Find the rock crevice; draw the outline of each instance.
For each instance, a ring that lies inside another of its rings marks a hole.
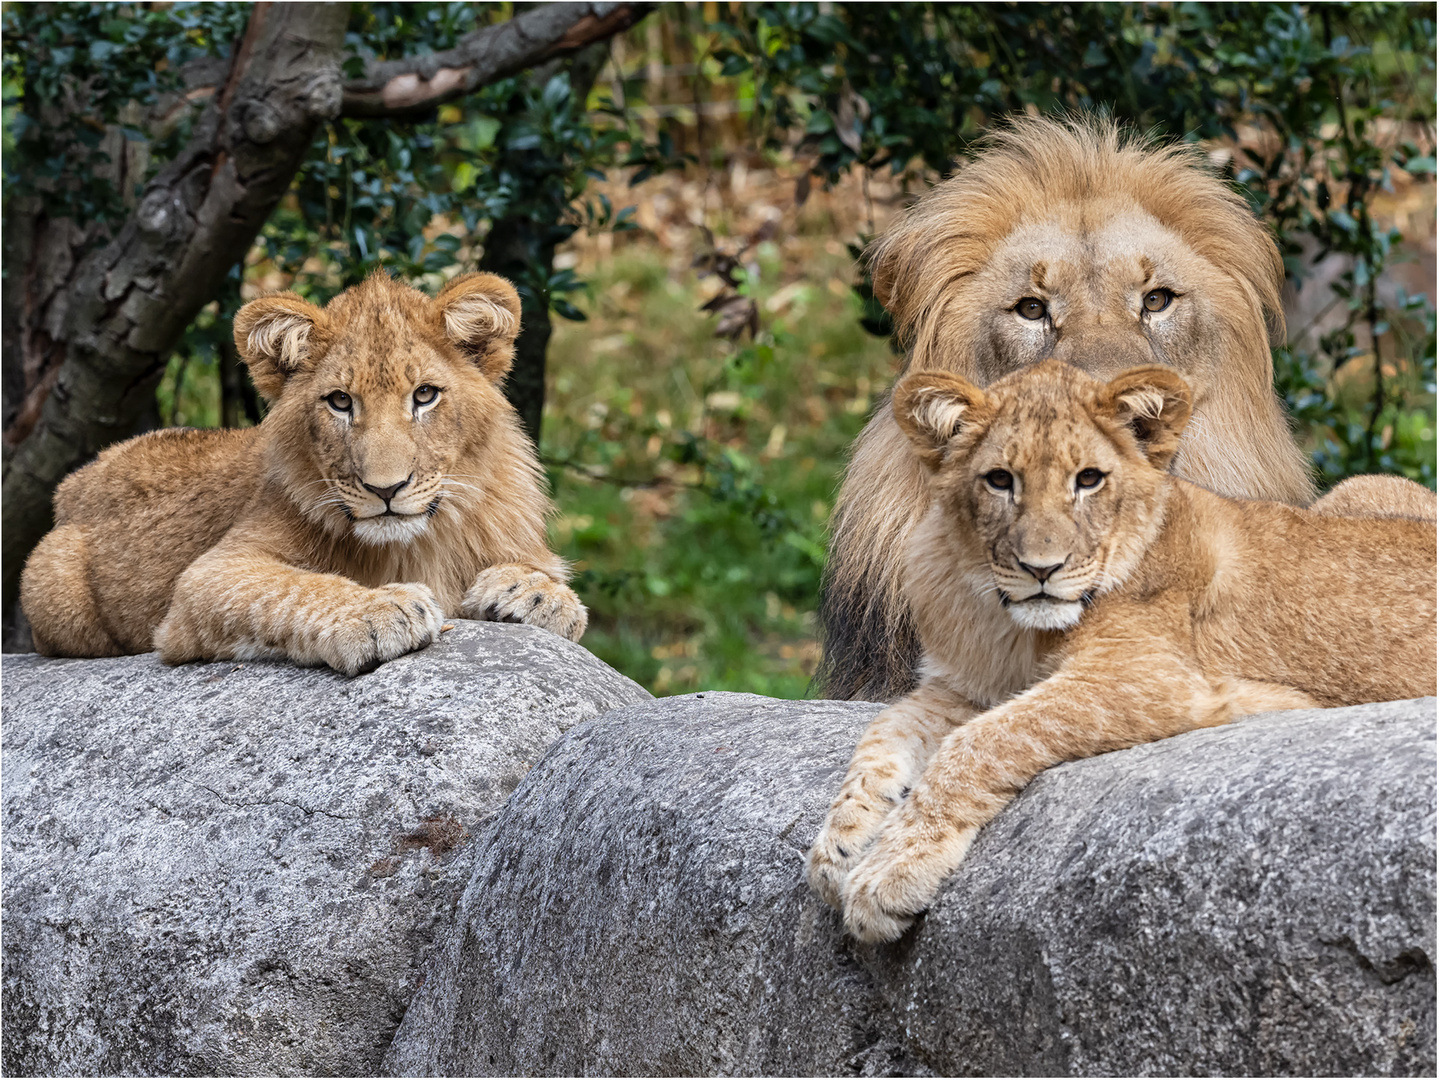
[[[393,1074],[941,1074],[945,1075],[1240,1074],[1431,1074],[1434,1066],[1434,701],[1268,715],[1049,770],[988,828],[929,913],[895,946],[857,946],[803,884],[803,858],[860,732],[879,706],[710,694],[631,706],[574,729],[526,777],[479,846],[472,881],[385,1062]]]

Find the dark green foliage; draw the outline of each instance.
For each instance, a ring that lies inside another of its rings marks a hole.
[[[1432,9],[1400,4],[1315,5],[1253,4],[847,4],[826,13],[816,4],[749,4],[713,27],[721,42],[714,54],[726,75],[751,78],[762,137],[777,146],[802,133],[815,173],[832,182],[848,167],[906,169],[917,159],[933,170],[947,172],[999,118],[1016,111],[1103,111],[1167,138],[1239,140],[1227,169],[1274,231],[1291,279],[1302,288],[1310,267],[1335,253],[1348,261],[1331,288],[1348,316],[1310,352],[1285,350],[1275,357],[1280,388],[1315,442],[1314,462],[1325,484],[1360,471],[1398,471],[1433,485],[1434,313],[1421,298],[1386,299],[1375,287],[1401,236],[1376,224],[1370,208],[1376,191],[1391,190],[1393,171],[1433,176],[1435,160],[1407,139],[1381,141],[1377,125],[1385,120],[1433,122],[1435,33]],[[1400,352],[1384,358],[1366,403],[1348,400],[1333,378],[1361,356],[1374,371],[1374,341]],[[865,325],[887,335],[888,321],[869,309]],[[860,296],[874,307],[866,282]]]
[[[249,4],[182,1],[162,7],[129,3],[21,4],[7,6],[3,15],[3,62],[5,93],[5,196],[40,195],[48,217],[71,216],[83,222],[113,222],[123,215],[125,194],[112,182],[111,155],[102,146],[108,125],[118,125],[125,140],[151,141],[144,112],[161,98],[182,89],[181,67],[199,57],[223,54],[243,30],[249,14]],[[189,127],[181,122],[164,131],[151,148],[152,172],[182,145]],[[130,178],[137,189],[149,175]]]

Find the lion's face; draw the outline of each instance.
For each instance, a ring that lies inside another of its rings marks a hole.
[[[480,455],[503,400],[494,382],[507,370],[519,321],[518,298],[508,283],[487,274],[454,280],[435,300],[379,275],[334,299],[323,311],[291,296],[270,297],[249,303],[236,318],[236,335],[259,389],[273,404],[266,422],[275,434],[281,483],[306,516],[336,533],[347,531],[364,544],[406,543],[424,534],[448,500],[465,501],[481,481],[464,464]]]
[[[1218,358],[1211,355],[1225,336],[1211,299],[1224,285],[1218,274],[1175,233],[1142,209],[1132,206],[1073,203],[1052,208],[1045,220],[1021,225],[996,244],[992,255],[963,290],[966,318],[972,320],[972,364],[977,380],[984,386],[1025,366],[1053,357],[1103,379],[1136,365],[1161,363],[1175,368],[1199,385],[1206,385]]]
[[[934,495],[989,575],[981,589],[991,592],[1016,623],[1030,629],[1061,630],[1075,624],[1094,597],[1121,584],[1136,565],[1160,521],[1165,469],[1190,411],[1188,385],[1170,370],[1153,366],[1131,370],[1104,384],[1068,366],[1051,360],[1002,379],[982,391],[958,376],[936,372],[908,375],[895,390],[895,417],[931,471]]]

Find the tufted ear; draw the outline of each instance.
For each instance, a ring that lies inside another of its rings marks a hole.
[[[325,317],[321,310],[292,293],[281,293],[254,300],[243,306],[235,316],[233,327],[236,347],[247,366],[257,390],[271,404],[278,398],[288,377],[305,368],[311,358],[311,336],[316,327],[323,324]]]
[[[910,439],[922,461],[932,469],[938,469],[957,449],[970,444],[985,430],[992,415],[992,410],[982,391],[960,376],[942,370],[911,373],[901,380],[893,394],[892,407],[899,426]]]
[[[518,294],[510,282],[498,276],[485,273],[472,273],[452,279],[436,297],[435,304],[440,314],[445,336],[478,365],[488,379],[497,383],[509,372],[514,355],[514,343],[521,326],[521,307]]]
[[[1192,409],[1192,393],[1186,381],[1170,367],[1150,365],[1125,371],[1107,384],[1100,393],[1099,405],[1102,412],[1128,428],[1137,440],[1141,451],[1155,468],[1166,469],[1177,450],[1180,436],[1190,417]]]

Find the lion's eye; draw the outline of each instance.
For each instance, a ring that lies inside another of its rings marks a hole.
[[[1086,468],[1078,473],[1076,477],[1077,487],[1081,489],[1092,489],[1097,487],[1105,476],[1100,470],[1093,468]]]
[[[1025,319],[1033,321],[1041,319],[1046,315],[1047,311],[1046,305],[1036,297],[1025,297],[1020,300],[1014,309],[1018,313]]]
[[[351,411],[352,407],[352,401],[351,396],[344,392],[337,390],[328,395],[325,399],[331,408],[338,412],[347,413]]]
[[[413,398],[416,405],[421,406],[427,405],[431,403],[438,397],[439,391],[436,387],[427,384],[421,386],[414,391]]]
[[[1167,289],[1155,289],[1146,294],[1143,300],[1143,306],[1147,312],[1157,312],[1165,310],[1173,301],[1175,294]]]
[[[1004,491],[1011,490],[1013,486],[1013,477],[1011,473],[1002,469],[993,469],[984,476],[985,481],[991,488]]]

